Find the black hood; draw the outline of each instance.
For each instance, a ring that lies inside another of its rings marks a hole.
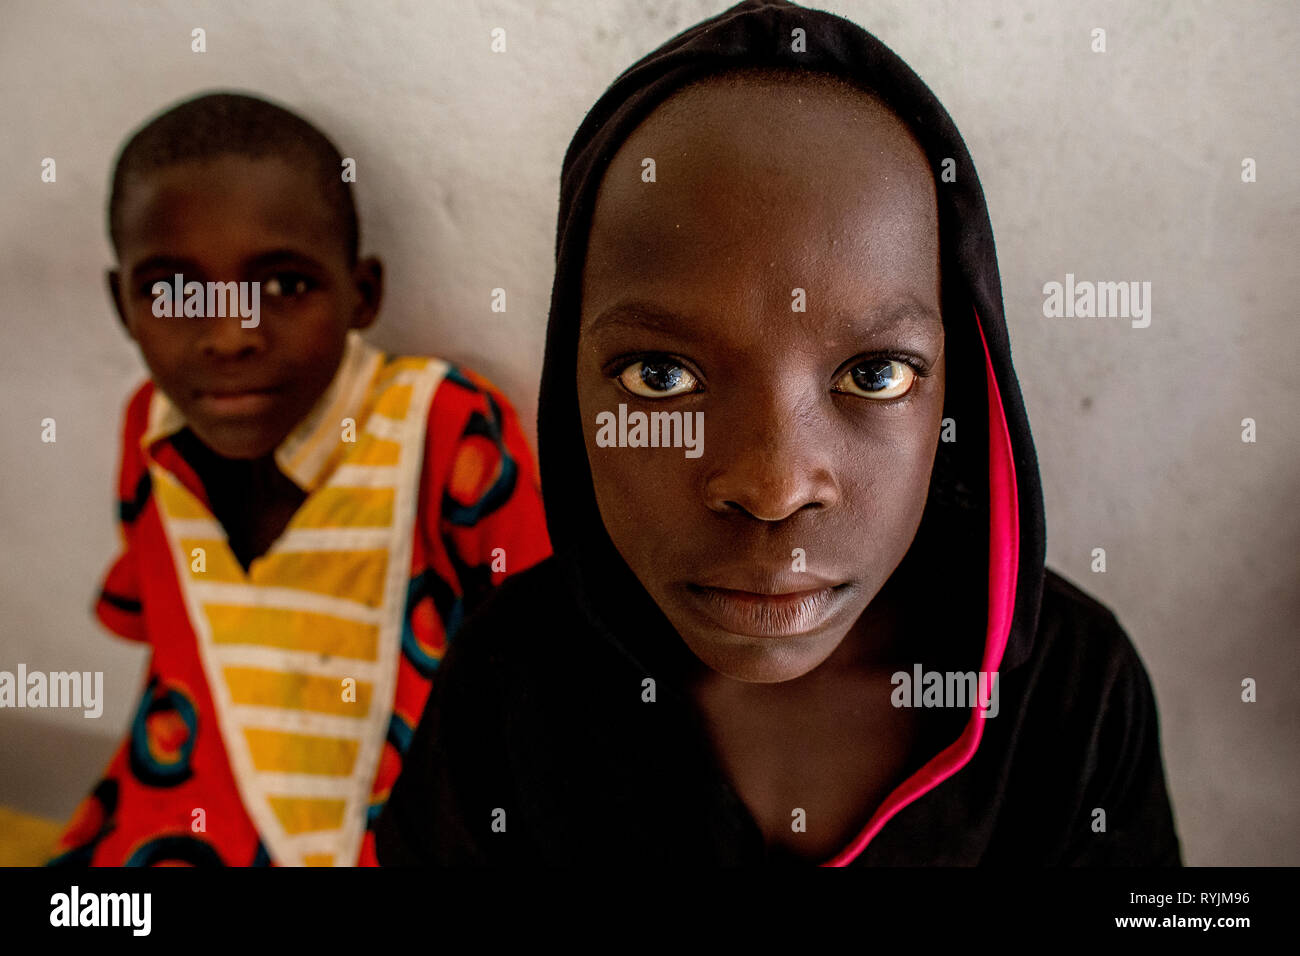
[[[554,280],[540,396],[538,434],[541,475],[551,541],[594,627],[649,669],[665,670],[690,653],[682,642],[662,639],[672,628],[617,552],[601,521],[591,480],[576,389],[576,363],[582,278],[591,219],[602,176],[620,146],[653,109],[682,87],[705,76],[739,68],[785,67],[832,74],[876,94],[906,123],[931,162],[938,202],[948,379],[944,414],[957,422],[957,442],[940,443],[922,527],[899,573],[925,562],[929,577],[968,593],[988,625],[964,637],[973,654],[983,630],[982,669],[1007,672],[1027,659],[1035,632],[1043,584],[1045,536],[1039,473],[1023,400],[1012,365],[993,238],[983,193],[968,151],[947,112],[913,71],[871,34],[844,19],[777,0],[748,0],[678,35],[624,72],[589,112],[567,149],[562,172]],[[804,31],[804,51],[796,52],[792,38],[796,29]],[[940,177],[946,167],[955,177]]]
[[[983,702],[927,711],[889,795],[864,796],[860,823],[830,823],[846,835],[827,865],[1178,865],[1179,847],[1161,767],[1158,723],[1150,682],[1129,639],[1111,611],[1045,569],[1041,488],[1025,410],[1011,363],[992,234],[978,178],[951,120],[918,78],[877,40],[844,19],[774,0],[749,0],[677,36],[623,74],[585,118],[564,160],[554,285],[539,411],[539,452],[546,513],[555,556],[508,579],[456,633],[378,829],[377,851],[383,863],[609,866],[612,859],[646,861],[673,867],[794,863],[808,859],[785,835],[785,810],[760,792],[756,803],[729,770],[694,679],[708,674],[623,560],[604,529],[593,488],[576,381],[582,278],[595,199],[607,167],[629,135],[664,100],[696,80],[735,68],[822,71],[874,94],[904,120],[931,164],[938,207],[945,364],[944,416],[956,421],[956,442],[939,441],[922,521],[882,603],[900,610],[897,662],[933,672],[996,673],[992,694],[1001,716]],[[804,740],[793,727],[764,766],[765,779],[801,783],[809,765],[787,762]],[[873,726],[856,742],[875,764],[882,737]],[[510,838],[486,821],[512,807]],[[1115,825],[1099,832],[1093,824],[1097,807],[1106,807]],[[807,52],[791,49],[795,30],[802,30]]]

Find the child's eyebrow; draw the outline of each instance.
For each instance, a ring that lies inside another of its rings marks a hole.
[[[134,265],[131,270],[131,276],[143,274],[147,272],[160,271],[187,273],[194,273],[199,271],[197,264],[188,258],[165,255],[153,255],[147,257]]]
[[[939,330],[943,330],[943,320],[939,311],[911,295],[906,295],[890,302],[871,316],[867,317],[863,322],[866,331],[876,331],[902,324],[925,326],[929,325],[936,326]]]
[[[629,301],[619,303],[599,314],[586,329],[586,335],[596,335],[624,330],[648,331],[671,334],[686,339],[695,339],[694,330],[700,327],[690,318],[645,301]],[[900,326],[912,326],[924,330],[931,325],[934,331],[943,331],[942,316],[936,309],[912,296],[906,295],[892,300],[882,308],[846,313],[836,310],[838,318],[848,325],[855,326],[861,334],[879,333]]]
[[[322,265],[317,258],[308,254],[292,248],[283,248],[260,253],[246,261],[245,266],[250,271],[259,270],[277,266],[300,265],[319,269]]]
[[[242,263],[244,271],[260,271],[278,266],[299,266],[317,269],[321,269],[321,263],[315,257],[291,248],[281,248],[259,253]],[[155,271],[177,272],[187,275],[196,275],[201,273],[202,269],[198,263],[191,259],[164,254],[147,256],[131,268],[132,277]]]
[[[669,333],[690,339],[690,330],[694,323],[686,317],[647,302],[634,300],[617,304],[598,315],[590,324],[586,331],[589,336],[622,330],[636,330]]]

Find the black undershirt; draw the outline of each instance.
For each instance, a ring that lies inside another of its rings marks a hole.
[[[216,453],[205,444],[187,427],[173,437],[173,445],[198,476],[207,494],[212,512],[225,531],[232,551],[246,573],[254,559],[265,554],[308,495],[278,468],[273,454],[254,459],[230,459]]]

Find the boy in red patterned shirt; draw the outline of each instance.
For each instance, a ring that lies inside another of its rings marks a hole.
[[[373,825],[396,778],[442,653],[461,619],[492,587],[550,554],[535,467],[514,410],[485,379],[440,359],[385,356],[358,335],[376,319],[383,287],[380,262],[359,257],[356,215],[339,152],[302,118],[255,97],[214,93],[182,103],[148,123],[128,141],[116,163],[108,222],[120,265],[108,275],[114,305],[152,373],[126,407],[118,502],[125,548],[108,571],[95,614],[114,633],[152,646],[147,683],[128,737],[64,834],[54,864],[373,865]]]

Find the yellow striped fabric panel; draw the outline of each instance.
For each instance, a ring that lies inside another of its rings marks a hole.
[[[179,542],[182,551],[188,562],[189,574],[193,579],[216,583],[243,583],[245,579],[245,572],[224,540],[196,538],[181,538]]]
[[[368,713],[373,689],[369,682],[354,680],[355,686],[345,687],[340,679],[253,667],[227,666],[223,671],[234,704],[251,706],[276,707],[349,717],[363,717]]]
[[[393,488],[369,488],[326,485],[314,493],[306,500],[289,524],[289,529],[364,528],[391,526],[393,520],[394,492]]]
[[[212,516],[199,500],[162,469],[151,469],[153,476],[160,479],[153,482],[154,493],[167,516],[174,519],[201,519],[212,520]]]
[[[294,460],[321,459],[326,440],[335,442],[320,481],[290,521],[280,550],[275,546],[243,570],[224,541],[200,530],[202,525],[177,526],[177,559],[190,561],[195,549],[203,549],[204,567],[181,576],[203,613],[212,679],[220,679],[228,705],[229,744],[244,777],[240,788],[280,825],[281,837],[304,838],[278,847],[284,861],[317,866],[345,864],[330,832],[350,832],[357,783],[368,784],[374,770],[373,735],[383,738],[390,701],[377,700],[378,688],[388,688],[390,676],[363,667],[358,677],[348,677],[349,662],[381,662],[395,653],[379,646],[382,632],[403,609],[384,606],[390,576],[407,570],[389,566],[405,543],[393,540],[396,527],[408,527],[409,517],[394,514],[404,454],[420,459],[421,448],[404,448],[400,435],[424,433],[409,426],[428,410],[413,408],[419,376],[430,368],[427,358],[394,359],[377,372],[357,418],[356,441],[343,441],[332,420],[302,445]],[[170,479],[158,483],[165,514],[175,520],[213,522],[212,516],[195,497]]]
[[[244,732],[256,770],[263,772],[313,774],[328,776],[348,776],[354,767],[358,749],[358,741],[354,739],[245,727]]]
[[[362,432],[357,436],[356,447],[347,457],[347,463],[351,465],[368,466],[396,466],[399,461],[401,447],[399,443],[379,437],[370,433]]]
[[[346,801],[341,799],[301,797],[269,796],[268,802],[285,832],[292,836],[324,830],[336,830],[342,825]]]
[[[382,394],[374,409],[375,413],[398,421],[406,417],[412,393],[412,385],[398,385],[385,389]]]
[[[386,550],[346,551],[327,551],[268,552],[252,569],[252,584],[295,589],[347,600],[373,608],[379,607],[383,600],[383,586],[389,554]]]
[[[342,619],[328,614],[268,607],[237,606],[212,603],[204,606],[212,629],[214,643],[226,645],[247,644],[369,661],[377,660],[379,632],[376,626]]]

